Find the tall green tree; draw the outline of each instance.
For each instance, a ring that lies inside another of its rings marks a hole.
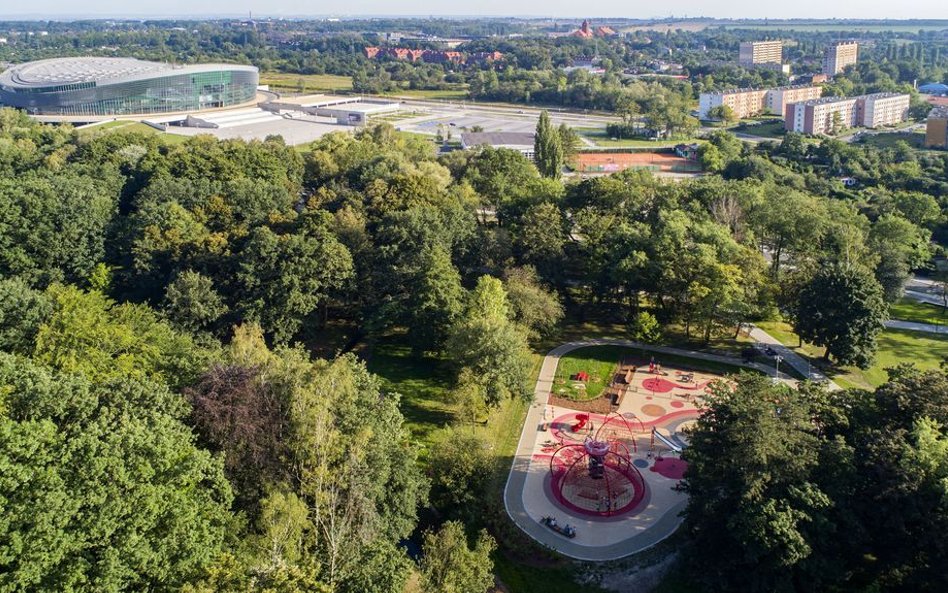
[[[333,293],[342,289],[353,273],[351,255],[331,231],[332,217],[324,212],[305,217],[294,233],[276,233],[266,227],[259,227],[252,233],[244,250],[237,278],[240,285],[240,310],[245,319],[259,322],[277,341],[287,342],[301,330],[305,319],[321,305],[325,306]]]
[[[529,393],[527,383],[530,365],[530,354],[525,333],[510,319],[509,304],[505,290],[501,281],[489,276],[482,276],[469,296],[466,310],[452,329],[445,349],[456,363],[459,374],[462,369],[469,369],[469,376],[478,381],[483,388],[487,404],[491,406],[499,404],[505,397],[516,396],[526,397]]]
[[[545,109],[540,115],[536,129],[534,144],[534,158],[537,168],[544,177],[557,179],[561,176],[565,158],[564,150],[559,132],[553,127],[548,113]]]
[[[820,537],[824,514],[832,503],[811,476],[819,461],[820,445],[813,422],[818,402],[782,385],[773,385],[765,376],[744,374],[738,377],[736,388],[723,384],[716,387],[707,401],[708,407],[692,432],[690,445],[683,455],[689,464],[685,485],[689,494],[685,527],[691,538],[686,561],[694,578],[709,590],[755,592],[792,591],[812,552],[811,540]]]
[[[858,366],[866,369],[872,362],[877,346],[877,337],[884,327],[888,314],[881,286],[872,274],[860,266],[847,267],[837,264],[823,266],[799,292],[794,328],[802,339],[826,348],[824,359],[828,360],[832,357],[840,364]]]
[[[195,446],[193,433],[181,421],[187,412],[183,399],[156,382],[119,377],[100,384],[78,375],[56,372],[20,358],[0,353],[0,377],[6,410],[0,419],[0,497],[4,502],[3,519],[0,523],[0,587],[6,590],[67,591],[175,590],[199,573],[222,548],[230,522],[231,487],[224,478],[221,461]]]
[[[443,525],[439,531],[425,533],[423,544],[423,555],[421,563],[422,586],[425,593],[484,593],[495,583],[492,572],[493,563],[490,557],[496,546],[494,540],[484,531],[480,532],[473,547],[470,546],[462,524],[454,521],[449,521]]]

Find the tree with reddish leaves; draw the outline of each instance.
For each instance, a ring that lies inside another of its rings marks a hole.
[[[219,364],[211,367],[196,385],[185,391],[193,406],[192,418],[201,438],[208,447],[224,453],[226,474],[236,487],[239,506],[261,499],[265,484],[284,480],[285,476],[281,461],[285,458],[283,440],[287,425],[286,407],[281,394],[260,379],[257,367]]]

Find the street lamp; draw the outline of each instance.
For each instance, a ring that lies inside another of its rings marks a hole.
[[[775,379],[779,380],[779,365],[783,358],[779,354],[774,356],[775,364]]]

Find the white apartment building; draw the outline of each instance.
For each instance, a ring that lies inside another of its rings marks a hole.
[[[836,133],[844,129],[861,126],[871,128],[891,125],[907,120],[910,95],[891,93],[879,93],[850,98],[828,97],[789,104],[786,109],[785,130],[814,135],[823,135]]]
[[[861,125],[868,128],[876,128],[895,124],[907,120],[910,103],[910,95],[894,93],[877,93],[861,97],[863,104]]]

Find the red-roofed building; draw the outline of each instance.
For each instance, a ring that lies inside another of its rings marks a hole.
[[[602,26],[594,29],[590,27],[590,24],[588,20],[584,20],[582,23],[580,28],[570,34],[570,36],[587,39],[595,37],[607,37],[616,36],[618,32],[607,26]]]
[[[470,61],[485,62],[496,62],[504,60],[504,53],[497,51],[493,51],[491,52],[477,52],[470,54],[469,59]]]
[[[571,33],[571,36],[581,38],[593,38],[593,33],[590,28],[588,20],[583,20],[581,27],[577,30]]]
[[[446,51],[426,50],[423,56],[424,61],[436,63],[446,63],[461,64],[465,62],[465,58],[461,52],[453,51]]]

